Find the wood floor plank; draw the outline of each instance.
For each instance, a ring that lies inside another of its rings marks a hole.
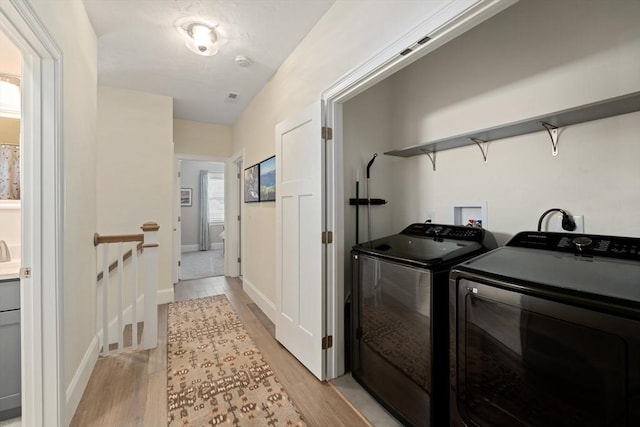
[[[110,426],[140,426],[159,427],[167,424],[167,376],[166,369],[167,305],[160,305],[158,312],[158,348],[141,352],[99,359],[95,367],[81,401],[70,425],[75,427]],[[238,314],[249,334],[300,411],[309,426],[355,427],[371,425],[330,384],[318,380],[274,338],[274,330],[269,320],[242,289],[242,282],[236,278],[226,278],[222,276],[180,282],[174,288],[174,298],[178,301],[218,294],[225,294]]]

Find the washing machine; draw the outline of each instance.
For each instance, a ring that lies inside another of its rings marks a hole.
[[[536,232],[522,232],[513,237],[506,245],[455,266],[450,275],[450,327],[451,373],[450,390],[451,426],[515,427],[520,426],[640,426],[640,239],[614,236]]]
[[[497,247],[492,233],[480,228],[424,223],[416,223],[408,226],[400,233],[354,246],[352,250],[351,362],[353,377],[373,396],[405,425],[424,426],[447,426],[448,422],[448,278],[451,266]]]

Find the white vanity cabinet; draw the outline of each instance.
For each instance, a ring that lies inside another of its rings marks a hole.
[[[15,417],[20,415],[21,403],[21,339],[20,310],[20,279],[9,279],[0,281],[0,421],[6,419]]]

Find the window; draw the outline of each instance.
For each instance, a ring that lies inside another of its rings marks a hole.
[[[224,173],[214,173],[210,172],[208,175],[209,180],[208,185],[209,215],[209,223],[224,223]]]

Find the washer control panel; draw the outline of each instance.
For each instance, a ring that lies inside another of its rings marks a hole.
[[[506,246],[522,247],[539,249],[562,252],[570,252],[582,256],[602,256],[623,259],[640,260],[640,238],[599,235],[580,235],[564,233],[540,232],[520,232],[508,242]]]
[[[485,233],[484,229],[476,227],[467,227],[451,225],[446,225],[427,223],[415,223],[405,228],[401,233],[406,235],[446,239],[472,241],[477,242],[482,242]]]

